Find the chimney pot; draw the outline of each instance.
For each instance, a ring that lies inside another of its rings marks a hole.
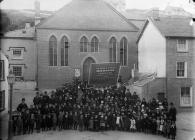
[[[36,0],[34,4],[35,8],[35,26],[40,23],[40,2],[37,0]]]

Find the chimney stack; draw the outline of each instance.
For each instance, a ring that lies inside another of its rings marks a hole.
[[[37,0],[36,0],[34,4],[35,8],[35,26],[40,23],[41,18],[40,15],[40,2]]]
[[[159,12],[159,8],[153,8],[152,11],[152,18],[155,20],[159,20],[160,19]]]
[[[31,25],[28,21],[26,24],[25,22],[25,29],[27,29],[31,27]]]

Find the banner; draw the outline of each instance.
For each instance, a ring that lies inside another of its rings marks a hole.
[[[91,64],[90,68],[89,83],[91,85],[99,86],[103,86],[116,85],[119,73],[120,63],[104,63],[100,64]]]

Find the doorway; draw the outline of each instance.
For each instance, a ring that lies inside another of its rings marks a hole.
[[[93,63],[95,63],[95,60],[93,58],[89,57],[84,61],[83,66],[83,81],[88,81],[90,69],[90,65]]]

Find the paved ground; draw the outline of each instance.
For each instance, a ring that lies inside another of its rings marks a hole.
[[[29,135],[16,136],[12,139],[15,140],[62,140],[60,139],[67,140],[144,140],[165,140],[167,139],[160,136],[158,136],[140,133],[120,132],[116,131],[96,132],[82,132],[70,130],[66,131],[60,131],[62,132],[56,131],[50,131],[42,133],[36,133]],[[194,137],[195,139],[195,112],[186,112],[182,113],[177,114],[177,129],[178,127],[176,140],[193,140]],[[32,104],[32,100],[35,95],[35,91],[23,90],[25,91],[16,90],[14,91],[13,100],[13,107],[15,110],[17,106],[20,102],[23,97],[25,97],[28,105]],[[1,116],[1,120],[3,123],[3,131],[2,129],[3,134],[6,134],[7,130],[7,128],[8,114],[6,113],[2,115]],[[6,138],[4,137],[3,136],[3,140]]]

